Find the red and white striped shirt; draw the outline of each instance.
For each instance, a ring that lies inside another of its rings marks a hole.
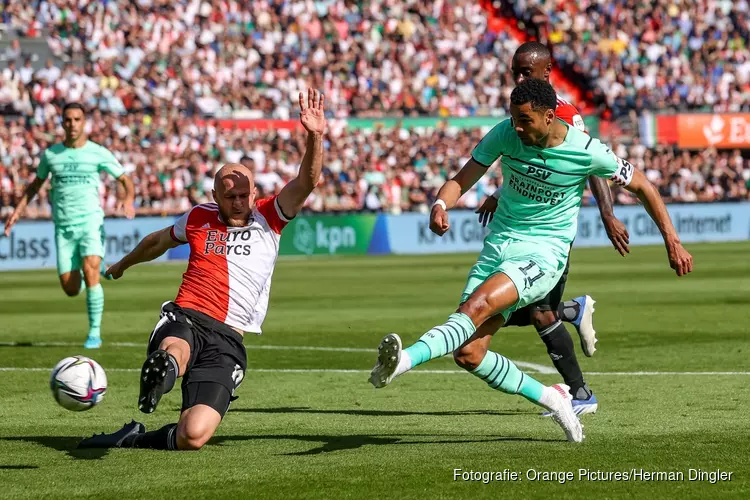
[[[281,231],[288,223],[279,206],[276,196],[258,201],[245,227],[227,227],[221,219],[217,204],[211,203],[195,206],[175,223],[171,231],[174,241],[191,245],[189,263],[175,301],[177,305],[199,311],[229,326],[248,332],[261,334],[261,326],[267,311],[272,276],[278,254]]]
[[[577,129],[585,132],[585,125],[582,117],[575,106],[561,97],[557,96],[557,106],[555,112],[556,116]]]

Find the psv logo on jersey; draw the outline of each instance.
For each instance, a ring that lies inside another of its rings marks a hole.
[[[225,232],[220,230],[212,229],[207,229],[203,254],[208,255],[212,254],[214,255],[229,256],[227,255],[247,256],[251,255],[251,243],[252,233],[250,228],[229,232]]]
[[[551,172],[539,167],[529,166],[527,171],[528,175],[537,178],[544,180],[548,179],[552,174]]]

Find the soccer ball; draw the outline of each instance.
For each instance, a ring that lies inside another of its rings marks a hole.
[[[52,371],[50,381],[51,391],[56,401],[63,407],[72,411],[81,411],[88,410],[102,401],[107,388],[107,379],[103,368],[95,361],[84,356],[72,356],[61,360]]]

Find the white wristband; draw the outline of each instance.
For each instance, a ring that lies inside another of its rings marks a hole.
[[[437,199],[433,204],[432,206],[433,208],[436,206],[440,206],[444,209],[443,210],[447,211],[447,207],[445,202],[441,199]]]
[[[499,200],[500,194],[501,196],[502,187],[501,185],[491,196],[497,200]]]

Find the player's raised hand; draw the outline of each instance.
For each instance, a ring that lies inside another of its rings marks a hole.
[[[110,276],[116,280],[123,276],[124,270],[125,270],[123,264],[122,266],[122,261],[118,261],[118,262],[109,267],[105,272],[105,276]]]
[[[603,223],[608,236],[614,247],[623,257],[629,253],[629,234],[625,225],[620,220],[615,217],[610,217],[603,219]]]
[[[8,218],[5,224],[4,233],[5,236],[8,237],[10,236],[12,226],[19,220],[20,216],[20,211],[14,211]]]
[[[484,228],[493,220],[494,214],[497,208],[498,203],[498,199],[492,196],[488,196],[485,200],[483,204],[474,212],[479,214],[479,221]]]
[[[434,233],[440,236],[444,235],[448,231],[450,227],[447,210],[446,212],[441,206],[437,205],[432,208],[430,219],[430,230]]]
[[[678,276],[682,276],[690,273],[693,269],[693,256],[679,243],[667,245],[668,258],[670,263],[670,267],[675,270]]]
[[[325,130],[326,124],[326,120],[324,112],[324,98],[323,94],[314,89],[308,89],[306,100],[302,92],[299,94],[300,120],[304,128],[310,133],[322,134]]]

